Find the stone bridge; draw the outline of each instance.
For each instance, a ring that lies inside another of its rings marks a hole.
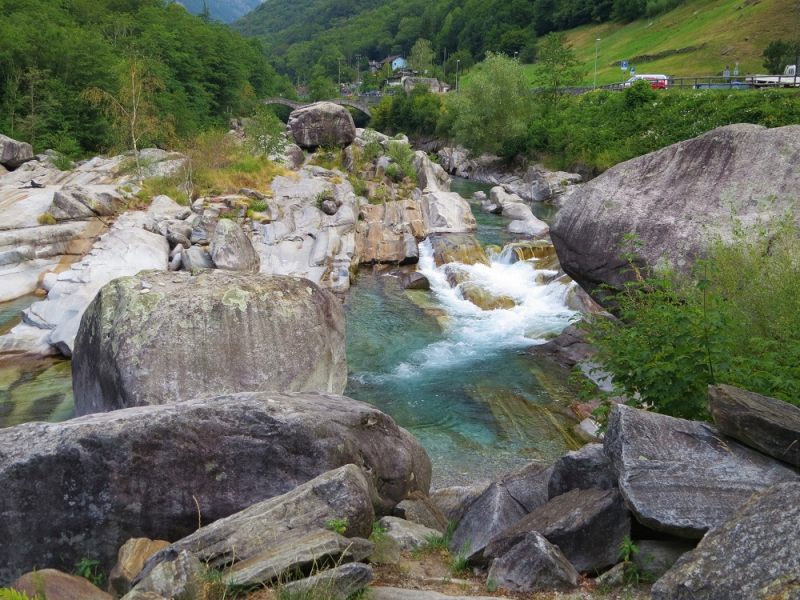
[[[262,101],[265,105],[278,104],[288,106],[294,109],[315,104],[315,102],[306,102],[289,100],[289,99],[281,97],[264,98]],[[348,98],[339,98],[337,99],[326,100],[326,102],[330,102],[335,104],[352,107],[364,113],[369,117],[371,117],[371,113],[369,108],[367,105]]]

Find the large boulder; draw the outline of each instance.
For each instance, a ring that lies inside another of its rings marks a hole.
[[[753,496],[727,521],[710,530],[694,551],[684,555],[652,588],[652,600],[764,600],[795,599],[800,597],[800,537],[797,533],[800,528],[800,482],[779,484]]]
[[[540,533],[533,531],[525,536],[502,556],[493,560],[488,573],[488,580],[493,581],[498,587],[519,592],[529,592],[539,590],[549,590],[560,587],[576,587],[579,577],[579,573],[563,554],[559,547],[552,544]]]
[[[424,194],[420,203],[423,220],[429,233],[462,233],[473,232],[477,230],[477,224],[471,210],[469,203],[456,192],[435,191]]]
[[[289,116],[287,127],[299,147],[312,149],[322,146],[345,146],[353,142],[356,136],[356,129],[352,116],[346,108],[330,102],[320,102],[294,110]]]
[[[0,586],[9,582],[21,572],[36,568],[71,566],[85,556],[100,559],[106,571],[114,565],[119,547],[132,537],[175,540],[196,530],[199,515],[206,524],[262,501],[285,493],[327,471],[346,464],[354,464],[368,473],[373,505],[379,513],[390,514],[393,507],[412,491],[428,492],[432,466],[423,448],[412,436],[372,406],[343,397],[307,394],[244,393],[235,395],[97,414],[60,423],[30,423],[0,430],[0,540],[14,540],[14,544],[0,544]],[[351,522],[347,534],[369,536],[372,520],[367,523],[365,531]],[[329,519],[345,517],[334,513]]]
[[[567,453],[555,465],[549,481],[548,490],[549,500],[575,489],[611,489],[617,487],[616,479],[611,467],[610,461],[604,453],[602,444],[591,443],[578,450]]]
[[[34,156],[32,146],[25,142],[20,142],[4,135],[0,134],[0,165],[9,169],[15,169],[24,163],[33,160]]]
[[[727,438],[709,424],[684,420],[632,408],[620,403],[611,409],[603,449],[611,461],[620,489],[629,507],[639,522],[653,529],[688,538],[701,538],[710,528],[727,521],[752,494],[779,482],[799,480],[796,473],[786,465]]]
[[[142,405],[168,403],[197,397],[247,391],[308,391],[342,393],[346,385],[345,324],[344,310],[337,299],[308,280],[296,277],[265,275],[244,275],[209,269],[198,273],[143,272],[136,276],[116,279],[103,287],[85,313],[78,333],[72,366],[76,412],[80,415]]]
[[[11,585],[11,589],[21,592],[31,599],[42,598],[49,600],[113,600],[114,596],[102,591],[85,578],[52,569],[43,569],[27,573],[19,578]]]
[[[721,432],[771,456],[796,466],[800,466],[800,408],[783,401],[743,390],[732,386],[722,384],[709,387],[708,396],[708,406],[716,426]]]
[[[710,235],[717,233],[729,239],[736,218],[747,226],[792,212],[800,182],[796,158],[800,153],[800,125],[770,129],[750,124],[738,124],[719,128],[703,135],[617,165],[573,192],[565,201],[553,220],[551,235],[564,271],[582,287],[597,297],[603,284],[619,287],[633,276],[626,259],[621,258],[619,245],[625,234],[636,233],[644,245],[636,250],[650,266],[669,266],[688,274],[697,255],[702,256]]]

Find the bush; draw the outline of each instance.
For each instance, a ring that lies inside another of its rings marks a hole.
[[[53,225],[57,222],[54,216],[51,213],[47,212],[38,216],[37,220],[40,225]]]
[[[598,350],[603,370],[613,374],[614,390],[605,396],[625,395],[633,406],[646,406],[655,411],[691,419],[707,419],[706,397],[708,384],[727,383],[800,406],[800,341],[795,332],[796,323],[800,321],[800,230],[789,214],[786,219],[769,227],[735,228],[733,243],[727,243],[718,237],[710,240],[708,261],[700,261],[691,277],[678,277],[671,273],[653,274],[649,267],[638,264],[636,250],[640,243],[633,234],[625,237],[626,251],[621,256],[629,262],[633,279],[613,295],[618,319],[595,318],[590,325],[589,340]]]
[[[387,167],[385,172],[386,176],[394,182],[399,183],[406,176],[403,170],[397,163],[392,163]]]

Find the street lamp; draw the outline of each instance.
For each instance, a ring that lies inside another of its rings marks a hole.
[[[459,91],[459,85],[458,74],[460,59],[457,59],[456,64],[456,93],[460,92]]]
[[[597,70],[598,50],[599,43],[602,39],[598,38],[596,40],[595,67],[594,70],[594,80],[593,89],[596,89]]]
[[[518,51],[515,51],[514,53],[514,57],[515,61],[517,59]]]

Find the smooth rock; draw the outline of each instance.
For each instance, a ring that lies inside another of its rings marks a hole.
[[[174,560],[162,562],[156,566],[144,577],[135,584],[132,593],[136,596],[142,593],[153,593],[176,600],[192,600],[202,597],[206,567],[191,553],[184,550],[177,555]],[[121,600],[131,600],[129,593]]]
[[[401,558],[401,554],[403,547],[400,541],[392,537],[383,534],[378,537],[373,536],[375,547],[373,553],[368,557],[368,561],[373,564],[398,564]]]
[[[422,547],[428,544],[427,538],[440,536],[441,532],[427,527],[423,525],[402,519],[397,517],[385,516],[380,519],[379,524],[384,530],[384,535],[397,541],[403,550],[408,551],[412,551],[416,548]]]
[[[547,486],[552,469],[546,465],[533,463],[519,472],[511,474],[492,483],[480,497],[471,504],[458,524],[451,539],[450,548],[453,552],[462,554],[473,564],[484,563],[484,550],[488,543],[498,534],[515,524],[532,511],[547,502]]]
[[[207,269],[214,269],[215,266],[209,254],[199,246],[192,246],[181,253],[183,267],[190,272]]]
[[[177,216],[184,208],[166,195],[160,195],[153,198],[146,212],[157,221],[161,221],[167,219],[175,219]]]
[[[347,376],[344,342],[345,320],[342,305],[334,296],[307,280],[283,276],[245,275],[210,269],[197,274],[152,272],[117,279],[102,288],[84,315],[75,344],[72,366],[76,413],[80,415],[135,406],[169,403],[196,397],[248,391],[309,391],[343,393]],[[153,287],[147,294],[142,291],[143,280]]]
[[[428,192],[424,194],[420,203],[423,220],[429,233],[465,233],[477,231],[477,225],[468,202],[456,192],[438,191],[440,192]]]
[[[325,473],[280,496],[256,503],[241,511],[202,527],[149,559],[139,577],[143,578],[160,563],[171,560],[183,551],[190,551],[213,569],[234,562],[246,562],[270,549],[324,528],[327,521],[342,520],[347,522],[345,533],[352,537],[366,537],[371,533],[375,515],[370,496],[370,485],[361,469],[353,465],[347,465]]]
[[[0,586],[25,571],[75,563],[88,555],[101,561],[103,570],[110,570],[117,560],[119,547],[131,538],[178,539],[198,529],[198,509],[205,524],[226,517],[268,498],[285,494],[328,471],[352,462],[353,478],[364,489],[369,509],[347,508],[348,498],[332,499],[330,511],[312,503],[298,504],[298,511],[306,511],[310,527],[321,528],[327,520],[348,518],[347,535],[369,536],[374,521],[372,504],[384,515],[415,489],[427,493],[432,466],[424,450],[412,436],[372,406],[342,397],[302,394],[247,393],[166,405],[127,409],[73,419],[62,423],[30,423],[0,430],[0,539],[15,539],[14,545],[0,544]],[[264,518],[274,522],[265,532],[281,537],[286,528],[276,516],[289,509],[279,502]],[[319,493],[348,489],[340,477],[331,476],[317,486]],[[371,488],[366,485],[359,469],[368,470]],[[306,496],[315,494],[315,485],[304,487]],[[298,529],[306,517],[295,517]],[[47,496],[36,492],[48,488]]]
[[[400,518],[416,523],[443,533],[445,532],[449,524],[447,517],[423,494],[419,492],[414,492],[407,498],[399,503],[394,510],[394,515]]]
[[[77,219],[84,219],[96,216],[107,216],[113,214],[113,209],[109,202],[105,202],[96,194],[91,189],[73,184],[63,187],[54,193],[53,200],[53,205],[64,212],[64,218]]]
[[[798,480],[797,474],[787,466],[725,437],[709,424],[684,420],[645,411],[618,404],[613,407],[609,417],[603,448],[618,478],[618,484],[628,506],[638,521],[652,529],[688,538],[701,538],[710,528],[727,521],[752,494],[781,481]]]
[[[521,220],[516,220],[512,221],[507,225],[506,229],[509,233],[533,237],[545,235],[549,232],[549,226],[542,221],[534,217],[533,219]]]
[[[29,143],[17,141],[7,136],[0,134],[0,165],[12,170],[17,168],[26,162],[33,160],[34,156],[32,147]]]
[[[287,129],[291,134],[298,146],[302,148],[316,149],[317,147],[329,145],[343,147],[353,142],[356,136],[356,130],[352,116],[346,108],[330,102],[318,102],[309,106],[299,108],[290,113],[287,125]]]
[[[429,590],[411,589],[398,588],[379,586],[381,587],[371,587],[369,593],[370,600],[496,600],[496,596],[492,597],[486,596],[452,596]]]
[[[430,282],[426,276],[417,271],[402,270],[399,275],[400,283],[404,289],[413,290],[430,290]]]
[[[467,265],[482,264],[489,266],[489,261],[482,247],[473,234],[435,234],[427,237],[432,247],[435,261],[438,267],[455,262]]]
[[[800,125],[771,128],[751,124],[736,124],[723,127],[643,156],[618,164],[576,190],[564,200],[552,223],[551,237],[565,272],[601,303],[605,293],[600,286],[620,287],[635,276],[627,260],[622,258],[619,246],[624,234],[636,233],[644,245],[635,249],[641,257],[640,265],[649,264],[656,268],[670,268],[689,275],[697,257],[704,256],[710,237],[718,233],[725,241],[733,241],[732,231],[739,220],[746,225],[780,220],[787,212],[794,212],[800,180],[796,157],[800,154]]]
[[[800,466],[800,408],[781,400],[764,396],[727,385],[721,384],[714,386],[710,386],[708,392],[708,407],[716,427],[720,432],[764,453],[795,466]]]
[[[332,531],[324,530],[317,530],[301,537],[264,542],[264,551],[247,559],[235,562],[233,566],[224,573],[223,580],[227,585],[242,586],[253,586],[287,579],[298,572],[306,573],[329,564],[339,564],[362,560],[374,552],[374,544],[362,538],[349,539]]]
[[[569,452],[556,463],[549,481],[548,490],[548,498],[552,499],[568,492],[573,489],[611,489],[617,487],[616,478],[613,472],[610,461],[603,452],[603,445],[598,443],[591,443],[578,450]]]
[[[416,151],[413,163],[416,172],[417,182],[417,187],[424,192],[433,191],[439,191],[450,192],[450,187],[451,179],[440,165],[432,162],[424,152],[420,151]]]
[[[567,559],[558,547],[552,544],[540,533],[533,531],[525,536],[502,556],[493,560],[488,573],[488,579],[501,588],[519,592],[529,592],[541,590],[550,590],[554,588],[576,587],[579,575],[575,568]]]
[[[530,207],[522,202],[508,202],[502,205],[502,215],[513,220],[523,220],[523,221],[536,219]]]
[[[113,600],[114,596],[102,591],[84,578],[76,575],[64,573],[54,569],[42,569],[27,573],[11,584],[11,589],[24,593],[31,599],[40,598],[39,593],[44,592],[47,600]]]
[[[698,600],[758,600],[795,599],[800,597],[800,536],[796,535],[800,527],[800,482],[789,482],[776,485],[752,496],[749,500],[737,509],[730,519],[712,528],[693,551],[684,555],[652,588],[652,600],[675,600],[691,598]]]
[[[474,484],[470,486],[454,486],[438,489],[430,493],[430,501],[438,508],[439,508],[448,520],[456,523],[460,522],[468,508],[484,493],[490,484],[488,482]]]
[[[109,587],[109,592],[123,595],[130,591],[131,583],[141,570],[146,560],[155,553],[169,546],[169,542],[162,540],[151,540],[147,538],[133,538],[124,543],[119,550],[117,562],[108,577]]]
[[[220,219],[210,243],[210,256],[218,269],[254,274],[259,272],[260,266],[260,258],[252,243],[238,224],[230,219]]]
[[[539,532],[552,544],[557,545],[577,571],[592,573],[617,563],[619,545],[630,532],[631,523],[630,515],[618,490],[579,490],[575,489],[549,501],[494,537],[485,548],[484,555],[490,558],[502,557],[531,532]]]
[[[350,563],[333,568],[304,579],[286,584],[281,588],[284,592],[292,596],[304,597],[310,595],[315,598],[320,597],[332,600],[345,600],[367,586],[374,578],[372,568],[362,563]]]

